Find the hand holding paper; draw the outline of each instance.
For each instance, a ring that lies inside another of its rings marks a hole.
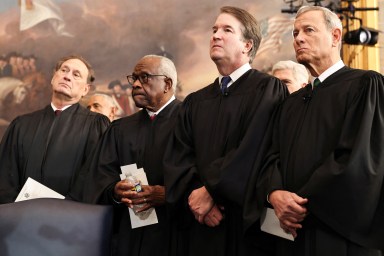
[[[287,233],[280,227],[280,223],[279,220],[275,214],[274,210],[270,208],[264,208],[263,212],[262,213],[260,222],[261,226],[260,227],[262,231],[281,237],[290,240],[294,241],[294,238],[292,234]]]
[[[143,168],[137,169],[136,164],[130,164],[132,165],[121,166],[122,173],[120,176],[121,180],[125,180],[127,176],[131,175],[136,177],[140,182],[143,187],[143,192],[140,192],[140,196],[136,191],[129,191],[132,195],[130,200],[135,204],[146,204],[146,198],[142,196],[145,195],[145,185],[148,185],[148,181],[145,173]],[[131,227],[134,228],[150,225],[158,223],[158,221],[155,209],[153,207],[146,210],[143,205],[142,209],[137,209],[137,213],[131,208],[129,208],[129,212],[131,220]],[[135,195],[134,197],[135,192],[137,195],[136,201],[134,201]],[[124,199],[121,201],[124,202]]]

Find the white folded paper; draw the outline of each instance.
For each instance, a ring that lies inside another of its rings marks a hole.
[[[15,202],[27,200],[31,199],[44,198],[55,198],[62,199],[66,198],[62,195],[42,184],[29,177],[28,178],[16,199]]]
[[[158,223],[158,220],[156,212],[154,208],[151,208],[147,210],[144,214],[139,213],[138,215],[133,209],[129,208],[129,212],[131,221],[131,227],[134,228],[150,225]],[[129,164],[131,165],[120,166],[122,173],[120,176],[121,180],[123,180],[130,174],[137,177],[136,178],[140,181],[142,185],[148,185],[148,180],[143,168],[137,169],[137,168],[136,164]]]
[[[273,209],[269,208],[264,208],[261,216],[260,225],[261,230],[268,233],[284,238],[289,240],[294,241],[294,236],[293,238],[292,234],[287,233],[280,227],[280,223]]]

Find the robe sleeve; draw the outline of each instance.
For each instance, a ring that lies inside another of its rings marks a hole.
[[[384,235],[384,196],[383,192],[384,162],[384,91],[383,76],[374,72],[367,72],[360,81],[361,87],[355,95],[351,95],[342,129],[338,143],[334,150],[316,167],[308,181],[297,193],[309,198],[308,207],[310,212],[340,233],[351,240],[368,247],[384,249],[383,239]]]
[[[190,118],[191,113],[189,112],[191,103],[191,94],[184,101],[177,120],[175,130],[167,146],[163,161],[164,169],[164,179],[166,191],[166,201],[172,204],[177,202],[194,189],[203,186],[198,175],[195,163],[195,150],[193,146],[192,130]]]
[[[105,116],[100,114],[93,120],[94,123],[90,126],[92,129],[88,134],[88,138],[87,143],[86,152],[85,156],[87,157],[90,156],[96,145],[100,140],[107,129],[109,127],[110,123],[109,119]]]
[[[281,103],[279,106],[275,111],[272,117],[265,136],[264,145],[264,150],[268,152],[265,154],[260,154],[254,168],[260,168],[260,171],[254,170],[250,176],[247,186],[243,211],[244,227],[246,231],[259,220],[263,207],[269,206],[267,202],[267,197],[270,192],[274,190],[284,188],[280,171],[279,149],[278,128],[279,115],[281,108]]]
[[[109,204],[113,203],[112,199],[110,196],[115,184],[119,181],[120,165],[118,157],[117,148],[116,127],[112,124],[104,134],[85,164],[82,168],[69,195],[69,198],[87,203],[92,203]]]
[[[19,173],[20,168],[18,159],[20,158],[19,154],[23,151],[19,150],[20,146],[18,142],[19,133],[18,128],[19,118],[15,118],[11,123],[7,129],[4,135],[0,145],[0,204],[14,202],[18,194],[21,189]]]

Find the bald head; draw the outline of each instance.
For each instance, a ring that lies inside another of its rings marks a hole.
[[[98,93],[100,94],[95,94],[91,96],[88,102],[87,107],[87,108],[93,112],[96,112],[104,115],[108,117],[110,119],[111,123],[115,118],[117,108],[112,98],[108,95]]]

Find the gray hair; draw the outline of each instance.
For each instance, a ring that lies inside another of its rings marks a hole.
[[[303,84],[303,83],[307,84],[309,81],[309,75],[307,70],[304,65],[295,62],[290,60],[285,60],[287,61],[280,61],[273,65],[272,69],[272,73],[273,75],[276,70],[282,70],[287,69],[292,70],[293,77],[296,79],[299,84]]]
[[[342,35],[343,33],[343,26],[341,21],[337,14],[328,9],[324,7],[318,6],[302,6],[297,12],[296,16],[296,20],[301,14],[308,12],[309,11],[322,11],[325,23],[325,24],[329,31],[336,28],[340,30]],[[339,47],[340,50],[341,46],[342,40],[340,40]]]
[[[148,58],[152,58],[159,59],[160,61],[159,67],[159,71],[162,75],[163,74],[172,80],[172,89],[174,93],[176,90],[177,85],[178,81],[176,68],[173,62],[173,61],[166,57],[158,55],[147,55],[142,58],[143,59]]]
[[[116,107],[116,105],[112,97],[107,94],[101,93],[96,93],[94,94],[90,97],[96,96],[100,96],[104,98],[110,105],[111,103],[111,106]]]

